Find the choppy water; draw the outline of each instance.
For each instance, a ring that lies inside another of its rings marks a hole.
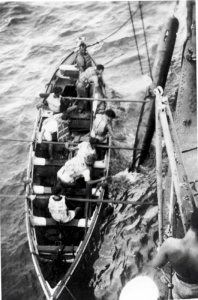
[[[125,23],[130,17],[128,3],[124,1],[104,2],[99,1],[77,2],[70,1],[60,2],[36,2],[0,2],[0,36],[1,50],[0,73],[0,101],[1,105],[0,114],[0,139],[30,140],[32,133],[39,93],[43,92],[55,69],[65,57],[75,46],[75,39],[81,36],[85,36],[88,45],[99,42],[109,36]],[[24,200],[20,198],[1,198],[1,250],[2,266],[2,300],[34,300],[43,299],[43,294],[35,274],[28,247],[24,217]],[[145,89],[144,81],[141,74],[135,42],[133,34],[130,20],[120,31],[98,44],[88,49],[97,63],[105,64],[104,78],[109,87],[124,98],[141,99]],[[22,180],[25,174],[29,147],[29,143],[0,141],[1,173],[1,193],[12,194],[23,194]],[[143,1],[142,4],[148,47],[152,66],[154,60],[161,27],[168,17],[172,16],[176,1],[159,1],[147,2]],[[125,145],[130,147],[133,145],[139,109],[139,104],[122,104],[123,112],[115,104],[115,108],[123,118],[117,125],[117,130],[121,130],[127,139]],[[139,11],[134,17],[134,19],[139,49],[143,65],[144,74],[149,74],[145,44]],[[180,55],[185,37],[185,1],[181,1],[177,15],[180,21],[180,26],[174,54],[176,58]],[[114,173],[125,169],[131,158],[131,153],[126,151],[113,152],[111,169]],[[132,13],[136,10],[139,2],[130,2]]]

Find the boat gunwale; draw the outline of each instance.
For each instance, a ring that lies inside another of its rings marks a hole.
[[[33,154],[36,148],[37,142],[37,134],[40,129],[42,122],[43,117],[42,114],[42,109],[40,108],[37,114],[32,137],[32,141],[30,145],[27,172],[27,178],[29,182],[26,187],[25,209],[26,217],[26,224],[28,241],[30,252],[36,273],[42,287],[44,293],[47,299],[58,299],[61,293],[68,283],[72,275],[76,269],[79,263],[83,256],[84,251],[85,251],[90,240],[92,236],[99,217],[101,212],[104,205],[103,203],[96,203],[96,206],[92,215],[92,221],[88,229],[84,240],[79,243],[80,248],[78,248],[76,257],[72,263],[64,276],[58,283],[54,289],[50,288],[49,284],[45,279],[41,270],[40,264],[38,258],[37,259],[38,253],[37,240],[35,229],[31,222],[32,201],[27,197],[32,193],[33,177],[34,162],[33,161]],[[111,149],[107,149],[107,163],[105,168],[106,172],[105,176],[108,176],[110,160],[110,155]],[[46,86],[46,91],[48,91],[50,86],[54,79],[58,70],[58,68],[54,73],[49,82]],[[106,189],[102,188],[99,196],[96,200],[101,200],[104,196],[105,190]],[[60,65],[64,63],[69,57],[75,53],[75,50],[64,59]],[[91,113],[90,124],[90,129],[93,117]],[[108,140],[111,142],[111,139]]]

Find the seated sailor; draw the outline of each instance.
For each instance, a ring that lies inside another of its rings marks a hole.
[[[70,210],[68,210],[66,203],[66,197],[62,195],[59,194],[61,189],[60,187],[56,186],[53,188],[52,189],[52,194],[49,199],[48,209],[51,214],[53,219],[58,222],[65,223],[66,223],[72,220],[77,214],[80,210],[80,207],[78,207],[74,210],[76,211]]]
[[[39,140],[40,144],[42,140],[43,139],[50,142],[53,141],[65,142],[68,141],[69,137],[69,126],[68,128],[69,122],[69,114],[70,112],[75,110],[77,106],[73,105],[75,106],[69,107],[65,113],[56,114],[52,116],[51,116],[44,120],[39,138],[38,142]],[[53,144],[49,144],[48,146],[49,156],[50,159],[53,159]]]
[[[40,108],[44,106],[42,105],[47,105],[49,109],[50,110],[55,114],[62,112],[65,112],[68,108],[72,106],[72,102],[73,101],[64,99],[61,95],[63,90],[61,87],[57,86],[55,86],[52,93],[41,93],[39,97],[44,98],[43,102],[38,104],[36,108]]]
[[[48,104],[49,109],[53,112],[55,113],[59,113],[61,110],[61,100],[62,88],[57,86],[58,87],[54,87],[53,92],[49,94],[49,95],[45,101],[43,102],[47,104]]]
[[[191,216],[191,225],[189,229],[185,235],[182,239],[173,238],[171,237],[165,240],[156,256],[151,265],[155,268],[161,268],[170,262],[172,266],[175,271],[173,278],[173,299],[191,299],[198,298],[198,209],[196,208]]]
[[[104,114],[96,114],[96,116],[93,122],[93,126],[90,135],[91,137],[95,137],[97,139],[101,142],[105,140],[108,133],[113,137],[118,140],[125,140],[125,138],[121,135],[116,135],[113,130],[112,127],[112,120],[116,118],[116,114],[115,113],[112,109],[107,109]]]
[[[66,162],[64,166],[57,172],[57,177],[60,182],[64,184],[70,184],[80,177],[83,176],[85,181],[90,181],[91,178],[90,173],[95,161],[96,161],[96,155],[94,154],[90,154],[85,156],[81,155],[78,155],[67,161]]]

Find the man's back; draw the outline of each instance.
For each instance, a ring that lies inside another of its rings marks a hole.
[[[176,273],[182,277],[187,279],[193,283],[193,282],[198,283],[198,240],[195,233],[193,231],[189,230],[186,235],[183,239],[172,239],[169,241],[170,245],[169,252],[167,253],[168,257],[168,259],[176,272]]]
[[[161,268],[166,265],[167,262],[170,262],[175,272],[172,279],[173,287],[173,299],[193,299],[198,298],[198,211],[196,208],[191,215],[191,224],[190,228],[185,235],[183,239],[169,238],[163,243],[158,253],[154,259],[152,263],[154,268]]]
[[[93,150],[89,142],[85,141],[81,143],[78,146],[78,150],[77,154],[78,158],[82,158],[80,159],[84,161],[82,162],[84,162],[85,157],[92,154],[96,154],[96,150],[94,148]]]
[[[178,275],[185,280],[186,279],[192,283],[198,283],[198,237],[196,233],[190,229],[186,234],[183,239],[169,238],[164,242],[160,250],[160,251],[156,257],[153,262],[153,267],[163,267],[168,260],[173,267],[173,268]]]

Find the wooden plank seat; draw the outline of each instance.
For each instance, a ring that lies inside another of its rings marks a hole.
[[[38,195],[51,194],[52,194],[52,189],[51,187],[47,187],[38,185],[34,185],[33,188],[34,193]],[[85,195],[86,191],[85,189],[82,189],[78,191],[77,189],[76,194],[80,196],[82,195]],[[49,199],[49,196],[45,195],[46,196],[37,196],[37,198],[45,199]],[[92,188],[92,195],[94,195],[96,191],[96,188]],[[67,189],[69,194],[73,190],[69,187]],[[96,195],[98,195],[97,193]]]
[[[76,252],[78,248],[77,246],[65,246],[62,250],[62,246],[48,245],[38,245],[38,251],[42,253],[55,253],[59,251],[60,248],[62,251],[62,253],[72,253],[72,254]]]
[[[48,160],[44,158],[36,157],[35,155],[34,160],[34,165],[37,166],[60,166],[60,167],[64,165],[66,161],[67,160]],[[106,168],[107,162],[107,157],[105,156],[106,157],[102,160],[95,161],[94,166],[94,168],[99,168],[101,169]]]
[[[55,252],[54,253],[44,252],[39,252],[39,259],[40,261],[50,263],[48,262],[53,262],[54,260],[53,256]],[[61,255],[61,258],[62,262],[68,263],[70,264],[74,261],[75,257],[73,253],[64,253],[64,251]]]
[[[67,189],[64,194],[66,197],[71,198],[79,197],[81,198],[85,196],[86,191],[85,189],[77,190],[76,190],[74,195],[74,190],[70,188],[67,188]],[[42,203],[48,201],[49,201],[49,199],[50,195],[43,194],[39,194],[38,196],[37,194],[36,200],[37,200]],[[92,192],[92,194],[94,194],[94,190],[96,189],[93,189]]]
[[[33,226],[58,226],[59,224],[55,220],[51,218],[47,218],[34,216],[31,218],[31,222]],[[67,223],[61,224],[62,226],[67,227],[78,227],[82,228],[85,227],[86,223],[86,219],[82,218],[80,219],[74,219]],[[91,221],[92,220],[88,220],[87,225],[87,227],[90,227]]]
[[[52,194],[52,188],[50,187],[46,187],[38,185],[34,185],[33,188],[34,193],[37,194]]]
[[[38,195],[49,194],[47,195],[52,194],[52,187],[48,187],[40,185],[34,185],[33,188],[34,193]],[[69,195],[76,187],[75,185],[71,184],[72,185],[67,184],[67,190]],[[76,190],[75,193],[77,195],[81,195],[81,196],[85,195],[86,191],[85,189],[81,189],[80,191]],[[73,193],[74,195],[74,192]]]
[[[60,167],[64,165],[66,161],[65,159],[63,160],[49,160],[44,158],[38,157],[34,157],[34,165],[37,166],[60,166]]]

